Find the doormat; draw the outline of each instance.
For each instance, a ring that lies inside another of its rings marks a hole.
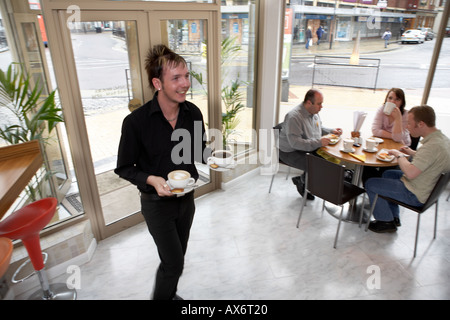
[[[84,211],[79,193],[68,195],[62,200],[62,205],[73,215],[84,213]]]

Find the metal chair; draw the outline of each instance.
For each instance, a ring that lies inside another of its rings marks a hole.
[[[307,192],[308,192],[324,200],[332,203],[341,207],[341,211],[339,217],[339,221],[334,243],[334,248],[336,248],[344,207],[343,205],[353,199],[362,194],[364,194],[363,201],[360,214],[362,215],[363,211],[365,195],[365,190],[344,180],[345,170],[345,166],[336,164],[328,161],[320,157],[312,155],[308,153],[306,157],[307,170],[306,173],[305,192],[297,223],[297,227],[298,229],[306,199]],[[323,205],[322,212],[324,207]]]
[[[441,174],[435,186],[423,206],[419,207],[412,206],[397,200],[382,195],[376,194],[374,201],[371,207],[369,218],[368,218],[365,230],[367,231],[376,203],[379,197],[386,200],[411,210],[418,213],[416,231],[414,250],[414,259],[416,256],[417,246],[419,229],[420,223],[420,216],[435,203],[435,214],[434,235],[433,239],[436,238],[438,206],[439,198],[442,193],[445,189],[449,181],[450,176],[450,172]]]
[[[420,140],[420,137],[414,137],[410,135],[411,139],[411,143],[410,148],[413,150],[417,150],[417,147]]]
[[[290,172],[291,168],[288,164],[284,163],[281,159],[278,159],[279,163],[280,164],[284,165],[288,167],[288,171],[286,175],[286,180],[288,179]],[[269,193],[271,193],[271,191],[273,183],[276,173],[272,175],[271,181],[268,194]],[[281,129],[281,125],[282,125],[281,123],[272,128],[275,130],[282,130]],[[277,149],[278,147],[278,136],[277,131],[275,131],[275,138],[277,145]]]

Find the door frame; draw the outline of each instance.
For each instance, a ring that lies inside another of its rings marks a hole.
[[[90,220],[94,236],[99,240],[103,239],[143,221],[142,215],[137,213],[106,226],[103,216],[100,196],[98,191],[89,143],[76,67],[72,47],[70,32],[66,24],[74,13],[68,10],[68,1],[41,0],[43,4],[43,11],[56,80],[64,113],[67,135],[70,146],[80,194],[85,212],[86,217]],[[208,122],[211,128],[221,128],[220,69],[220,4],[180,4],[141,2],[119,2],[93,1],[79,4],[79,13],[82,21],[135,20],[137,24],[141,75],[143,86],[143,101],[148,101],[153,97],[153,93],[145,84],[146,74],[143,62],[148,48],[161,41],[161,20],[199,18],[207,20],[208,62],[208,111],[209,117]],[[196,193],[196,197],[220,187],[221,174],[210,170],[210,183],[205,186],[202,191]]]

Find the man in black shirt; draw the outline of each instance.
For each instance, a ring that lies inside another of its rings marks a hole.
[[[155,300],[180,298],[176,294],[178,281],[183,271],[184,257],[195,210],[193,191],[177,198],[172,192],[166,182],[169,172],[176,170],[187,170],[196,181],[199,175],[193,161],[203,162],[208,156],[204,137],[205,131],[203,117],[199,108],[185,99],[190,86],[189,73],[185,60],[164,45],[158,45],[149,51],[146,61],[146,69],[150,87],[156,91],[153,99],[134,111],[123,120],[122,133],[119,147],[116,174],[136,185],[141,194],[141,209],[148,227],[157,247],[161,262],[157,272],[153,294]]]

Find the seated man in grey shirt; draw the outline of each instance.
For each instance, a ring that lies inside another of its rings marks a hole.
[[[279,156],[282,161],[288,165],[299,169],[305,172],[306,166],[306,153],[316,154],[316,150],[330,143],[330,139],[327,135],[331,133],[338,135],[342,135],[342,129],[338,128],[333,129],[322,127],[321,120],[318,114],[322,108],[323,98],[323,94],[319,91],[311,88],[306,94],[303,102],[287,113],[281,127],[279,135]],[[303,195],[304,185],[304,172],[302,177],[295,177],[292,179],[300,194]],[[308,195],[308,199],[314,199],[313,195]]]

